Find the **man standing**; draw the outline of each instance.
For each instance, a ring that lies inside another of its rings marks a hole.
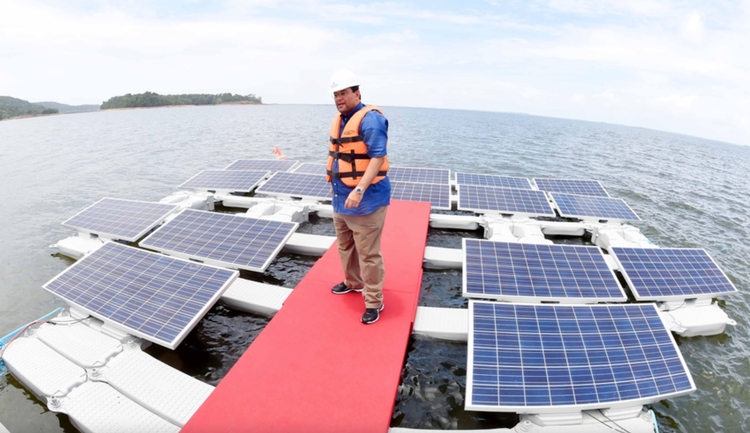
[[[327,174],[328,181],[332,183],[333,197],[333,218],[341,261],[345,276],[343,282],[333,287],[332,292],[338,295],[353,292],[363,292],[365,311],[361,319],[363,324],[371,324],[377,321],[384,306],[382,292],[385,275],[380,243],[387,207],[390,203],[391,187],[387,176],[388,160],[386,151],[388,122],[377,106],[362,104],[359,82],[353,72],[341,69],[333,74],[330,87],[336,107],[340,114],[336,115],[331,126]]]

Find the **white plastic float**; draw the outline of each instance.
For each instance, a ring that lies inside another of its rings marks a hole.
[[[130,431],[137,427],[136,431],[177,432],[213,391],[213,387],[172,368],[141,351],[141,340],[106,326],[102,322],[71,309],[63,312],[43,324],[29,328],[9,342],[3,353],[3,359],[9,371],[54,411],[68,414],[75,425],[83,432]]]

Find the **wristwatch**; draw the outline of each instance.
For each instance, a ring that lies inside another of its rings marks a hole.
[[[357,194],[362,195],[364,192],[364,190],[360,187],[356,187],[354,190]]]

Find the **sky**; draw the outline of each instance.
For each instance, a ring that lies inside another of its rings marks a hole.
[[[294,104],[333,104],[327,84],[334,70],[345,68],[353,70],[361,82],[363,102],[386,106],[401,106],[510,112],[644,127],[750,146],[750,0],[504,0],[345,2],[323,0],[0,0],[0,94],[30,101],[52,101],[70,104],[99,104],[113,96],[150,91],[162,94],[227,93],[260,95],[265,103]]]

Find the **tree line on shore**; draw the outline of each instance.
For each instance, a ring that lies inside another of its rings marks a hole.
[[[139,94],[129,94],[113,97],[106,101],[101,106],[93,105],[83,105],[73,106],[54,102],[32,103],[28,101],[8,96],[0,96],[0,120],[18,117],[48,115],[52,114],[82,112],[121,108],[155,107],[181,105],[213,105],[233,103],[248,104],[262,104],[262,98],[253,94],[241,95],[228,93],[218,94],[196,94],[162,95],[152,92],[146,92]]]
[[[38,104],[34,104],[24,100],[7,96],[0,96],[0,120],[16,117],[27,116],[36,116],[40,115],[57,114],[59,109],[52,108],[48,108]]]
[[[101,107],[102,110],[108,109],[125,108],[150,107],[170,106],[179,105],[213,105],[229,103],[243,103],[262,104],[262,98],[253,94],[245,95],[241,95],[228,93],[218,94],[191,94],[169,95],[162,95],[152,92],[146,92],[139,94],[129,94],[113,97],[103,103]]]

